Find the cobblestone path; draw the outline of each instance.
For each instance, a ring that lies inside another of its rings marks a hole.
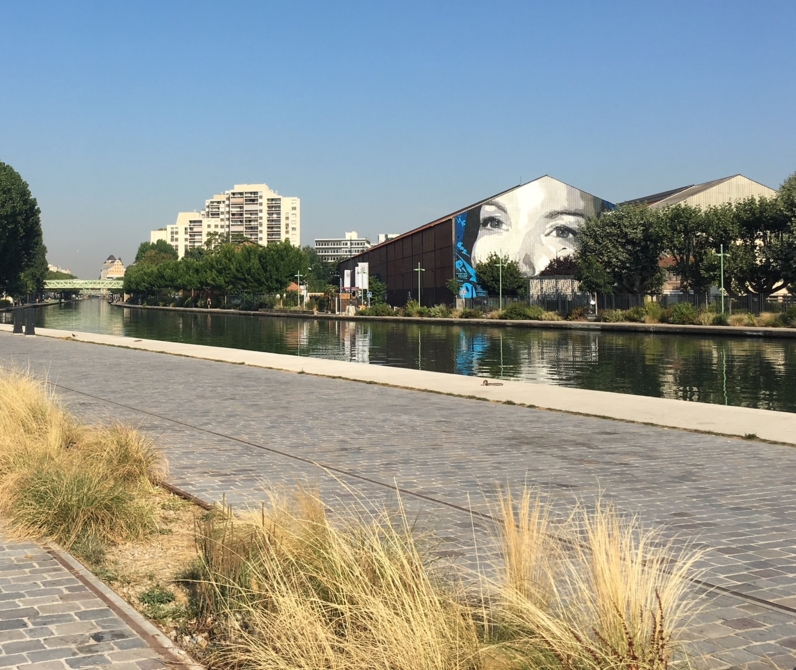
[[[28,670],[61,670],[112,666],[117,670],[154,670],[167,667],[155,651],[96,595],[92,592],[63,565],[36,543],[7,541],[0,536],[0,668],[18,668]]]
[[[260,500],[266,488],[309,480],[317,483],[324,495],[347,504],[358,494],[374,502],[395,497],[398,486],[403,501],[446,541],[446,553],[472,564],[472,540],[489,536],[488,519],[468,514],[488,515],[496,485],[536,484],[557,504],[592,498],[600,491],[624,509],[708,550],[705,581],[714,587],[689,631],[695,652],[705,654],[704,667],[789,668],[796,666],[796,455],[794,448],[343,381],[153,353],[0,333],[0,359],[30,366],[38,374],[46,374],[73,411],[88,419],[116,418],[141,424],[155,435],[171,460],[170,482],[206,500],[225,499],[239,505]]]

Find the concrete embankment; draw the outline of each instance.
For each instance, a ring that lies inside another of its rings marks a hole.
[[[675,334],[706,337],[728,337],[786,339],[796,339],[796,328],[749,327],[655,324],[616,322],[560,321],[438,318],[428,317],[352,316],[307,312],[293,312],[269,310],[257,311],[230,310],[131,305],[113,302],[114,307],[129,309],[170,311],[175,312],[283,318],[375,322],[433,324],[438,325],[477,326],[495,328],[524,328],[600,332],[632,332],[650,334]]]
[[[504,381],[484,386],[484,379],[450,374],[236,349],[85,333],[38,328],[37,335],[98,344],[267,368],[436,393],[459,396],[666,427],[740,437],[756,437],[774,442],[796,445],[796,414],[784,412],[676,400],[512,381]],[[11,332],[11,326],[0,324],[0,331]]]

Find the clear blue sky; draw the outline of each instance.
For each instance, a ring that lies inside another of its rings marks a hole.
[[[402,232],[517,183],[547,173],[613,202],[741,172],[776,189],[796,167],[796,4],[793,0],[652,2],[433,2],[177,2],[49,2],[0,0],[0,161],[11,164],[27,180],[41,207],[49,260],[87,277],[97,276],[103,259],[113,253],[128,262],[151,229],[173,223],[178,211],[201,209],[206,198],[242,182],[265,182],[283,194],[302,198],[302,244],[353,229],[373,237],[380,232]]]

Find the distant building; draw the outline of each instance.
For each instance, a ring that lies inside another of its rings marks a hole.
[[[475,269],[478,262],[486,260],[493,254],[516,261],[523,275],[535,276],[556,258],[573,253],[579,226],[589,217],[615,207],[612,203],[546,175],[539,178],[478,201],[377,245],[338,264],[338,274],[353,285],[358,264],[368,263],[369,276],[379,278],[387,287],[386,301],[392,305],[403,305],[411,298],[427,305],[452,302],[456,297],[466,299],[485,299],[486,289],[479,284]],[[458,286],[458,294],[453,293],[452,286]]]
[[[101,280],[120,279],[124,277],[125,271],[125,267],[121,259],[110,255],[103,264],[99,277]]]
[[[654,209],[660,209],[679,204],[688,205],[705,209],[712,206],[719,206],[752,197],[774,197],[777,193],[773,189],[739,174],[699,184],[686,186],[627,201],[621,204],[646,205]],[[661,291],[664,295],[681,294],[681,277],[671,270],[675,260],[670,257],[664,257],[659,264],[666,270],[666,279]]]
[[[690,185],[627,201],[621,204],[647,205],[655,209],[660,209],[677,204],[684,204],[706,208],[710,206],[718,206],[751,197],[772,197],[776,195],[776,190],[754,181],[742,175],[738,174],[732,176],[694,185]]]
[[[151,231],[150,239],[153,243],[161,239],[166,241],[176,249],[180,258],[184,256],[186,250],[202,246],[212,237],[226,240],[242,237],[263,246],[288,240],[295,246],[300,246],[300,199],[296,197],[281,196],[264,184],[237,184],[233,189],[206,200],[204,209],[200,212],[179,212],[175,223],[166,227]]]
[[[53,264],[48,264],[48,271],[52,272],[56,272],[68,274],[71,274],[71,271],[69,269],[65,269]]]
[[[355,230],[350,232],[345,232],[345,238],[321,238],[315,240],[315,249],[322,261],[335,263],[365,251],[371,247],[370,241],[366,238],[360,238]]]
[[[398,233],[388,233],[386,234],[378,234],[378,243],[380,244],[394,238],[398,237]]]

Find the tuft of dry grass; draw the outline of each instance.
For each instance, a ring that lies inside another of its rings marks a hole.
[[[402,511],[396,517],[381,512],[361,514],[349,509],[333,526],[319,497],[304,489],[288,497],[276,497],[259,513],[236,520],[228,513],[217,515],[199,528],[200,560],[190,578],[194,604],[214,626],[215,653],[212,660],[222,666],[304,669],[477,670],[482,667],[477,631],[469,610],[452,585],[437,579],[424,562]]]
[[[500,590],[500,614],[506,639],[495,646],[513,660],[522,659],[568,670],[619,668],[637,670],[663,670],[669,666],[676,646],[676,632],[687,622],[694,598],[688,594],[699,552],[663,539],[659,531],[643,528],[635,517],[624,517],[612,506],[599,498],[591,509],[580,504],[553,537],[549,532],[550,514],[539,497],[525,491],[517,505],[508,492],[499,500],[503,518],[501,541],[507,569]]]
[[[55,401],[44,380],[37,379],[25,371],[0,369],[0,512],[16,534],[40,538],[48,537],[68,548],[75,547],[78,552],[87,547],[119,540],[144,537],[153,527],[153,515],[147,500],[153,482],[165,474],[165,463],[150,440],[133,429],[119,424],[96,427],[83,426]]]

